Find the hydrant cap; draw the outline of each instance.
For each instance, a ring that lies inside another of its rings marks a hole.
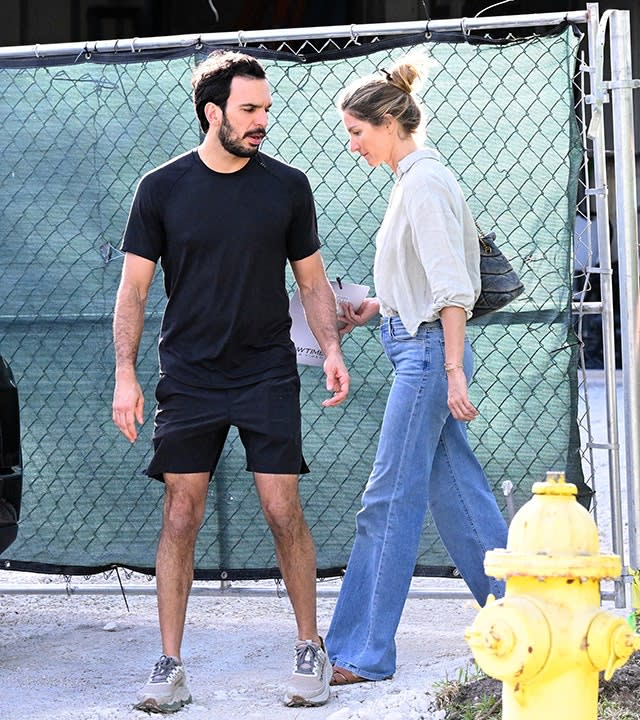
[[[531,576],[538,577],[572,577],[596,579],[616,577],[620,574],[620,557],[599,554],[599,540],[597,527],[589,512],[576,501],[577,487],[565,481],[564,472],[547,473],[547,481],[535,483],[533,487],[533,496],[515,515],[510,525],[506,550],[496,550],[488,552],[485,558],[485,571],[493,577]]]
[[[573,496],[577,496],[577,485],[570,483],[566,483],[564,472],[547,472],[545,482],[537,482],[533,484],[532,491],[534,495],[550,495]]]
[[[514,516],[509,532],[507,549],[515,551],[553,555],[597,555],[599,551],[599,540],[597,528],[592,518],[586,509],[576,502],[577,487],[573,484],[565,483],[564,473],[547,473],[547,481],[534,483],[533,496]]]

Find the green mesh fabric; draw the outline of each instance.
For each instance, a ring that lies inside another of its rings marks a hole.
[[[160,271],[154,280],[139,357],[139,378],[146,392],[145,422],[139,440],[131,446],[112,425],[110,408],[113,385],[112,312],[122,262],[118,247],[137,180],[146,171],[200,142],[189,93],[190,69],[211,47],[172,53],[125,53],[29,63],[1,62],[0,144],[1,150],[0,235],[1,279],[0,352],[11,364],[20,392],[24,464],[22,517],[17,541],[3,554],[12,568],[83,575],[116,565],[152,572],[160,523],[163,486],[142,474],[149,458],[157,364],[156,343],[164,300]],[[371,285],[375,234],[384,212],[393,177],[352,156],[334,104],[342,86],[357,76],[386,67],[414,45],[437,61],[422,91],[428,114],[428,141],[454,171],[482,228],[496,231],[498,243],[521,276],[527,291],[504,311],[478,320],[469,327],[478,366],[471,392],[481,416],[469,426],[470,438],[504,509],[503,481],[512,481],[516,507],[529,498],[531,486],[549,470],[564,470],[584,491],[576,419],[576,345],[571,324],[571,253],[581,150],[574,117],[573,74],[578,37],[570,27],[551,36],[515,42],[468,42],[465,37],[401,39],[301,58],[292,53],[259,51],[271,82],[274,104],[265,151],[306,170],[314,190],[328,276]],[[326,393],[320,368],[301,366],[305,457],[313,471],[300,482],[305,509],[317,546],[319,575],[337,574],[347,563],[360,498],[372,464],[391,374],[373,326],[354,331],[342,344],[352,376],[351,399],[338,409],[321,408]],[[198,578],[278,577],[272,539],[263,519],[237,434],[232,431],[209,494],[206,518],[197,543],[196,564]],[[446,575],[454,572],[430,518],[426,520],[416,570],[417,575]]]

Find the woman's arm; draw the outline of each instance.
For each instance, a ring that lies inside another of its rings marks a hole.
[[[468,422],[477,417],[478,411],[470,401],[468,395],[468,388],[463,366],[465,332],[466,324],[466,313],[463,307],[448,306],[441,309],[440,318],[443,327],[444,337],[445,369],[448,380],[448,406],[455,419]]]
[[[344,314],[339,318],[345,324],[339,329],[342,335],[352,331],[354,327],[366,325],[373,317],[379,314],[380,310],[379,302],[375,296],[370,298],[365,298],[359,307],[356,310],[351,303],[341,303],[341,309]]]

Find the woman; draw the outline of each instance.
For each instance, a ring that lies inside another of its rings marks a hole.
[[[367,298],[356,312],[350,304],[343,307],[346,332],[382,314],[381,341],[395,372],[383,419],[375,461],[356,519],[356,537],[327,638],[335,685],[390,678],[396,670],[395,634],[409,589],[426,512],[428,507],[444,544],[478,602],[483,606],[489,593],[501,597],[504,584],[484,574],[483,563],[486,551],[506,546],[507,528],[485,475],[468,442],[465,424],[479,414],[470,400],[467,387],[473,371],[472,351],[464,329],[480,290],[479,247],[474,220],[453,174],[439,162],[436,151],[419,147],[422,111],[412,93],[421,73],[416,64],[406,59],[382,74],[364,79],[346,89],[338,104],[353,152],[361,154],[373,168],[386,163],[397,177],[385,216],[377,236],[374,276],[377,298]]]

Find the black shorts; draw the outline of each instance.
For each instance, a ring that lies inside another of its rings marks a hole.
[[[297,372],[292,375],[266,379],[253,385],[224,389],[198,388],[184,384],[166,375],[161,376],[156,389],[157,408],[153,435],[154,455],[146,471],[147,476],[162,480],[164,473],[195,473],[208,472],[211,478],[216,468],[230,427],[236,426],[246,454],[246,470],[253,472],[275,474],[300,474],[310,472],[302,455],[300,396],[300,380]]]

